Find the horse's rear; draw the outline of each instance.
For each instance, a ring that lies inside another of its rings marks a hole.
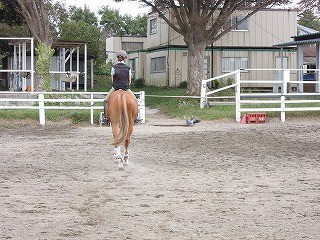
[[[128,149],[130,142],[130,137],[133,131],[133,127],[137,114],[137,104],[136,100],[132,94],[122,90],[117,90],[111,94],[108,100],[108,105],[106,113],[107,117],[111,123],[113,136],[113,140],[110,144],[116,147],[116,158],[119,163],[119,169],[123,171],[123,164],[128,164],[128,158],[129,156]],[[125,150],[123,157],[120,151],[120,147],[123,143]]]

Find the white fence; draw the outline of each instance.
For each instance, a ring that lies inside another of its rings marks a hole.
[[[45,113],[46,110],[90,110],[90,114],[91,124],[94,124],[94,110],[98,110],[103,111],[103,104],[98,105],[95,103],[103,103],[104,99],[108,92],[0,92],[0,109],[35,109],[39,111],[39,121],[41,125],[45,125],[46,120]],[[134,94],[138,96],[138,113],[142,123],[145,123],[145,94],[144,90],[139,92],[134,92]],[[62,103],[56,106],[50,105],[50,103]],[[11,97],[3,97],[8,94]],[[25,104],[29,102],[31,104]],[[68,106],[65,106],[67,102]],[[80,106],[82,102],[82,106]]]
[[[303,75],[306,73],[307,69],[242,69],[213,78],[202,81],[200,107],[203,108],[211,97],[209,96],[230,88],[235,88],[236,121],[241,122],[241,113],[248,112],[280,112],[282,122],[285,122],[286,112],[301,111],[320,111],[320,107],[316,106],[293,106],[291,105],[296,104],[320,103],[320,99],[313,99],[320,96],[320,81],[310,80],[298,80],[303,79]],[[243,84],[254,84],[258,87],[261,84],[268,84],[273,86],[273,93],[269,93],[251,92],[243,93]],[[244,74],[248,75],[249,72],[253,72],[256,71],[271,71],[277,74],[272,74],[275,79],[251,80],[242,79]],[[220,80],[227,77],[234,78],[235,83],[212,91],[208,91],[207,86],[208,83],[216,80]],[[304,92],[304,86],[309,85],[314,85],[314,92]],[[260,104],[277,105],[277,107],[247,107],[249,105],[262,105]],[[317,80],[319,78],[319,69],[308,69],[308,71],[314,71]],[[277,92],[280,86],[282,92]],[[312,99],[306,99],[308,98],[314,98]]]

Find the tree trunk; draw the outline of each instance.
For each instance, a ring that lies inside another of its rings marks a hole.
[[[51,78],[50,73],[51,57],[52,57],[54,53],[54,49],[51,48],[51,45],[43,43],[44,42],[39,42],[36,51],[38,57],[36,65],[37,70],[36,73],[36,83],[35,88],[36,90],[40,90],[51,91]]]
[[[195,45],[193,44],[189,44],[188,51],[188,84],[187,93],[191,95],[199,96],[201,91],[201,83],[203,79],[204,75],[204,57],[205,45],[203,44],[199,44]]]

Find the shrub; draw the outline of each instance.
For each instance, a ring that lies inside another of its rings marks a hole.
[[[216,79],[212,82],[214,82],[214,86],[216,89],[221,88],[223,84],[221,84],[223,83]]]
[[[103,75],[110,76],[111,74],[111,68],[110,66],[106,64],[101,64],[103,65],[100,65],[96,68],[94,73],[97,75]]]
[[[146,86],[146,84],[144,78],[139,78],[135,80],[134,80],[132,85],[137,88],[141,88]]]
[[[187,81],[184,81],[180,83],[178,87],[179,88],[183,89],[187,89],[187,84],[188,86]]]

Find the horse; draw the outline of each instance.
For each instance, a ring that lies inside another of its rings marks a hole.
[[[119,170],[124,170],[124,166],[128,165],[129,153],[128,148],[130,143],[130,139],[133,129],[134,122],[138,113],[138,109],[137,102],[134,96],[130,93],[120,89],[113,92],[110,96],[108,100],[108,105],[105,114],[109,120],[111,124],[112,129],[113,139],[111,143],[115,148],[115,161],[119,163]],[[123,156],[121,153],[121,145],[123,144],[125,149]]]

